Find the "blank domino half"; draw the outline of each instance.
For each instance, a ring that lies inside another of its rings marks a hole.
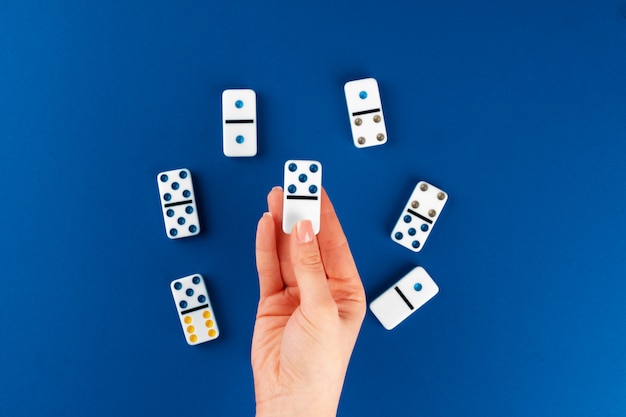
[[[215,339],[219,336],[219,331],[208,295],[203,277],[199,274],[195,274],[171,281],[171,289],[181,324],[186,340],[189,345],[194,345],[206,342]]]
[[[318,234],[320,229],[322,170],[321,162],[310,160],[288,160],[284,166],[283,220],[282,225],[284,233],[290,234],[294,225],[299,221],[306,219],[311,220],[315,234]]]
[[[249,157],[257,155],[257,126],[256,95],[255,91],[250,89],[231,89],[223,91],[222,97],[223,135],[223,151],[226,156],[231,157]]]
[[[360,148],[381,145],[387,142],[387,134],[378,84],[374,78],[367,78],[348,82],[344,85],[344,89],[349,115],[354,145]]]
[[[437,285],[423,267],[416,267],[377,298],[370,303],[370,309],[373,313],[387,330],[391,330],[431,299],[440,291]]]
[[[424,244],[448,199],[447,194],[440,189],[421,180],[417,185],[412,193],[391,234],[391,238],[399,244],[415,252],[419,252],[423,248]]]
[[[196,235],[200,232],[200,228],[191,174],[188,169],[179,169],[162,172],[157,175],[157,181],[166,233],[169,239],[177,239]]]

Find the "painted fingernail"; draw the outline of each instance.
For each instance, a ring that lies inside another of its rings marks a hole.
[[[303,220],[298,222],[296,226],[296,230],[297,238],[300,243],[310,243],[313,239],[314,233],[312,224],[310,220]]]

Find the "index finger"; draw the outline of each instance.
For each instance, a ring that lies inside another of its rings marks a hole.
[[[318,237],[318,243],[328,278],[350,280],[360,280],[359,275],[344,232],[329,197],[324,188],[322,188],[321,199],[320,230]]]

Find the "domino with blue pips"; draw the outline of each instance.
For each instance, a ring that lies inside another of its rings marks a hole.
[[[359,148],[381,145],[387,142],[387,134],[378,83],[374,78],[366,78],[347,82],[344,86],[344,89],[350,121],[354,145]]]
[[[423,267],[417,266],[369,304],[370,309],[381,323],[385,329],[390,330],[394,328],[436,295],[440,291],[437,285]]]
[[[191,174],[187,168],[180,169],[161,172],[157,176],[157,181],[166,233],[169,239],[177,239],[197,235],[200,231],[199,221]]]
[[[199,274],[195,274],[180,278],[171,282],[171,290],[176,306],[180,321],[186,340],[189,345],[194,345],[206,342],[215,339],[219,336],[219,330],[208,295],[203,277]]]
[[[423,247],[448,199],[448,194],[436,187],[424,181],[420,181],[417,185],[412,193],[391,234],[391,238],[397,243],[415,252],[419,252]]]
[[[285,162],[284,169],[283,211],[282,228],[285,234],[290,234],[294,226],[298,221],[307,219],[311,221],[315,234],[319,234],[320,226],[321,202],[322,174],[322,167],[320,162],[311,160],[289,160]]]
[[[232,157],[251,157],[257,155],[257,126],[256,95],[255,91],[251,89],[229,89],[222,92],[223,143],[223,151],[225,156]]]

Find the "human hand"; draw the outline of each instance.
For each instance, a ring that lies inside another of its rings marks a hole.
[[[283,190],[276,186],[267,196],[269,211],[259,220],[256,239],[256,259],[260,288],[260,297],[253,337],[251,355],[255,389],[257,417],[302,417],[311,416],[320,417],[335,416],[349,360],[365,314],[366,306],[364,290],[344,233],[326,192],[322,189],[321,204],[320,233],[315,237],[310,220],[299,221],[290,235],[282,233],[282,212]]]

